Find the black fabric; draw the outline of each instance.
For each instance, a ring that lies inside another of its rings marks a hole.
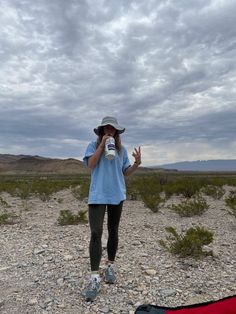
[[[98,271],[101,259],[102,253],[102,241],[103,225],[105,213],[107,208],[108,220],[107,218],[108,238],[107,248],[108,256],[108,261],[114,261],[116,255],[118,244],[118,231],[121,214],[122,212],[123,202],[119,203],[121,204],[115,205],[95,204],[89,205],[89,221],[91,233],[90,246],[89,245],[90,259],[91,271]]]
[[[135,314],[166,314],[166,310],[152,305],[142,305],[140,306],[136,309]]]

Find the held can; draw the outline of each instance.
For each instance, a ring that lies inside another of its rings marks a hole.
[[[110,137],[106,140],[105,145],[105,158],[109,160],[113,160],[115,157],[115,141],[113,137]]]

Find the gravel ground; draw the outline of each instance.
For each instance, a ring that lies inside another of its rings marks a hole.
[[[168,204],[179,201],[179,198],[173,198],[164,205],[158,213],[153,213],[140,201],[125,201],[120,228],[120,240],[116,266],[118,281],[115,285],[107,285],[102,282],[102,288],[96,301],[92,303],[85,302],[82,293],[88,281],[89,275],[89,258],[88,254],[89,232],[89,224],[82,224],[75,226],[57,226],[57,218],[61,209],[69,209],[75,212],[79,209],[87,209],[86,203],[80,202],[74,198],[69,190],[64,190],[54,195],[51,200],[45,203],[36,198],[32,198],[26,202],[3,193],[0,195],[10,206],[9,210],[22,216],[15,225],[0,225],[0,313],[23,314],[30,313],[34,314],[41,313],[75,314],[82,313],[120,313],[133,314],[138,305],[145,303],[151,303],[163,306],[177,306],[213,300],[236,294],[236,218],[229,214],[223,199],[217,201],[206,196],[206,200],[211,207],[201,217],[181,218],[175,213],[167,208]],[[198,225],[204,226],[214,232],[214,242],[207,248],[213,250],[213,255],[197,261],[193,259],[182,259],[168,253],[160,246],[158,241],[166,237],[165,226],[175,226],[178,231],[184,231],[190,227]],[[104,228],[103,243],[104,249],[101,271],[103,271],[106,257],[105,245],[107,236],[106,228]],[[228,192],[231,187],[225,187]]]

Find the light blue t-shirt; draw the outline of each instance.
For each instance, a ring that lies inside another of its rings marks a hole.
[[[124,175],[124,171],[130,166],[130,162],[128,156],[127,151],[123,145],[122,150],[120,156],[116,149],[115,157],[112,161],[105,158],[105,153],[103,152],[99,160],[96,165],[91,172],[91,180],[89,193],[88,204],[113,204],[115,205],[126,199],[126,189]],[[96,150],[96,142],[92,141],[88,146],[85,152],[85,155],[83,159],[84,164],[88,167],[88,158],[94,154]]]

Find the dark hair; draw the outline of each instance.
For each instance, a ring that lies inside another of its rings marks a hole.
[[[122,148],[120,136],[118,132],[116,130],[114,137],[115,141],[115,145],[119,155],[121,154]],[[104,135],[104,133],[105,135],[104,130],[102,126],[99,130],[99,134],[97,140],[97,147],[98,147],[102,140],[102,138]]]

